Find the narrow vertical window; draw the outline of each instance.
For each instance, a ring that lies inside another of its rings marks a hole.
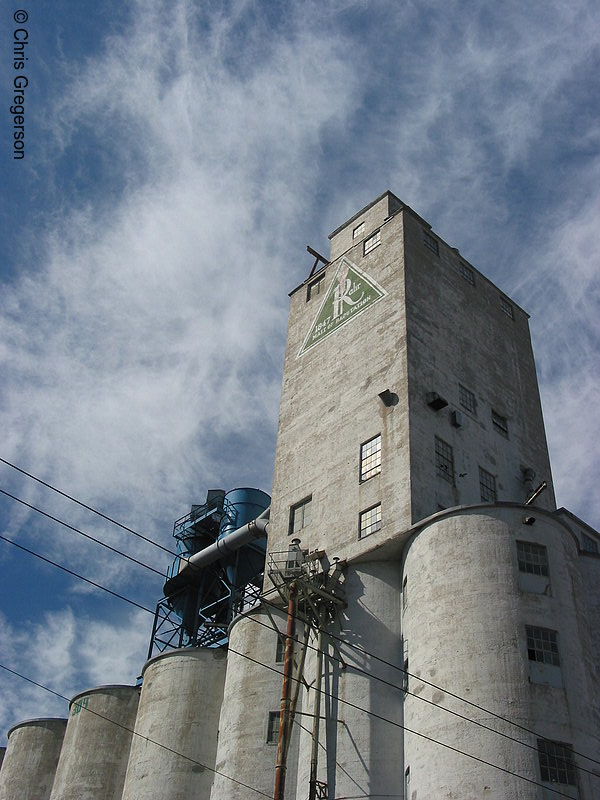
[[[375,437],[362,444],[360,450],[360,481],[362,482],[381,472],[381,436],[380,434]]]
[[[514,319],[514,315],[513,308],[512,304],[510,303],[502,297],[500,297],[500,305],[501,309],[509,318]]]
[[[270,744],[277,744],[278,742],[280,719],[280,711],[271,711],[269,714],[267,726],[267,734],[266,741]]]
[[[306,300],[309,301],[314,297],[318,295],[323,291],[324,283],[324,276],[320,276],[319,278],[311,282],[307,287],[307,295]]]
[[[508,428],[507,419],[492,409],[492,425],[495,431],[501,435],[505,438],[509,438],[508,433]]]
[[[359,538],[363,538],[381,529],[381,503],[362,512],[359,518]]]
[[[289,535],[296,534],[301,530],[309,525],[311,516],[312,495],[290,508]]]
[[[476,402],[474,393],[459,383],[459,402],[462,407],[466,410],[473,414],[476,414]]]
[[[364,221],[363,221],[353,229],[353,240],[357,240],[356,239],[361,237],[364,233],[365,228],[365,224]]]
[[[461,275],[469,284],[473,286],[475,285],[474,274],[472,270],[464,264],[462,262],[460,265],[460,271]]]
[[[479,466],[479,473],[480,495],[482,502],[496,502],[497,498],[496,483],[495,477],[484,469]]]
[[[436,468],[437,475],[441,477],[445,480],[454,485],[454,476],[453,453],[452,447],[437,436],[435,438],[435,446]]]
[[[284,662],[286,643],[286,638],[284,634],[278,633],[277,637],[275,659],[275,663],[282,663]]]
[[[425,246],[429,249],[435,254],[439,256],[439,247],[437,239],[430,234],[426,231],[423,231],[423,242]]]

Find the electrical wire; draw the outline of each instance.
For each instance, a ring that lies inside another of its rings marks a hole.
[[[78,534],[96,543],[114,553],[120,555],[132,562],[149,570],[164,578],[164,573],[145,563],[117,549],[97,538],[85,532],[25,501],[1,488],[0,493],[53,521]]]
[[[121,523],[109,516],[86,504],[49,483],[39,478],[1,457],[0,462],[8,466],[58,494],[115,525],[133,535],[139,538],[169,554],[177,556],[178,554],[127,526]]]
[[[27,553],[97,588],[110,594],[115,597],[124,601],[138,608],[154,615],[155,612],[140,604],[77,573],[29,549],[6,537],[0,535],[0,540],[8,543]]]
[[[81,706],[81,711],[86,711],[106,721],[113,724],[129,733],[163,749],[172,754],[182,758],[215,774],[220,776],[256,793],[265,797],[271,798],[271,795],[264,792],[203,763],[132,729],[125,725],[85,706]],[[69,699],[58,692],[0,663],[0,668],[40,688],[69,703]]]
[[[502,721],[546,741],[550,741],[540,734],[484,707],[433,683],[402,668],[327,631],[329,637],[365,656],[370,656],[383,664],[450,696]],[[539,750],[535,746],[506,734],[480,722],[431,701],[386,680],[370,674],[353,664],[353,669],[425,702],[484,729],[534,750]],[[74,531],[94,541],[110,550],[163,576],[163,573],[83,532],[78,529],[1,489],[1,493]],[[0,461],[47,487],[129,532],[151,543],[156,544],[142,535],[107,516],[42,480],[0,457]],[[150,610],[55,563],[1,536],[0,538],[79,578],[145,610]],[[600,764],[600,761],[573,750],[572,753],[589,761]],[[261,602],[281,611],[279,606],[261,597]],[[175,556],[179,555],[157,544],[157,546]],[[261,622],[254,617],[249,617],[256,622],[270,628],[272,627]],[[584,768],[580,767],[583,771],[590,772]]]
[[[408,677],[421,682],[497,719],[547,742],[553,742],[540,733],[507,718],[430,681],[378,656],[370,651],[364,649],[328,631],[324,631],[329,638],[361,654],[372,658],[386,666],[390,667]],[[439,708],[498,734],[504,737],[520,743],[527,747],[532,746],[506,734],[489,727],[484,724],[453,711],[406,690],[400,685],[389,683],[389,685],[418,698]],[[577,751],[573,750],[572,753],[593,763],[600,764],[600,760],[594,758]],[[262,597],[260,602],[282,612],[282,607]],[[372,678],[388,683],[385,679],[381,679],[352,664],[352,669],[362,672]],[[599,776],[595,773],[581,767],[583,771],[589,772],[595,777]],[[296,616],[296,621],[305,622],[304,618]],[[265,623],[259,623],[271,629],[273,627]]]
[[[329,693],[322,689],[318,689],[324,696],[381,721],[391,725],[425,740],[517,778],[545,789],[563,797],[571,796],[526,777],[448,744],[427,735],[414,730],[398,722],[389,719],[359,706],[350,701]],[[104,590],[113,595],[154,615],[153,611],[131,600],[85,578],[16,543],[0,535],[0,539],[14,545],[23,550],[95,586]],[[253,663],[280,674],[280,670],[232,648],[228,646],[228,652],[239,656]],[[300,680],[292,677],[290,678],[296,681]]]

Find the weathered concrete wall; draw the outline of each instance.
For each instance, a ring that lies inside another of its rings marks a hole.
[[[402,666],[402,646],[400,630],[401,562],[374,562],[348,567],[345,584],[347,607],[341,614],[338,625],[331,625],[338,650],[330,644],[325,651],[322,701],[318,780],[328,784],[328,797],[396,797],[402,784],[403,748],[401,674],[397,668]],[[307,729],[301,732],[296,800],[306,800],[309,785],[312,718],[305,715],[303,722]],[[303,691],[303,712],[313,714],[316,653],[312,650],[307,664],[306,679],[310,689]],[[340,652],[344,663],[339,663]]]
[[[411,213],[404,213],[408,344],[408,365],[413,521],[417,521],[442,508],[480,502],[479,465],[496,478],[497,500],[521,503],[542,480],[548,481],[548,487],[535,504],[554,510],[555,503],[536,374],[530,339],[527,314],[505,296],[487,279],[464,261],[457,252],[438,238],[439,256],[423,244],[425,225]],[[434,439],[436,435],[454,448],[454,474],[452,482],[437,475],[434,460]],[[459,383],[475,394],[476,407],[473,412],[466,410],[459,400]],[[434,390],[448,401],[448,406],[439,411],[432,410],[425,401],[426,393]],[[492,424],[492,410],[507,419],[508,437],[504,437]],[[528,487],[523,482],[522,465],[532,468],[537,476]],[[462,427],[454,427],[451,418],[453,410],[462,415]],[[471,270],[474,286],[461,275],[461,265]],[[501,299],[511,304],[513,319],[502,310]]]
[[[228,776],[272,796],[274,785],[277,743],[267,743],[268,713],[280,711],[283,664],[276,662],[277,636],[265,611],[257,610],[237,619],[231,629],[224,697],[219,724],[219,742],[216,763],[219,772],[216,776],[210,800],[244,800],[252,796],[247,787],[229,780]],[[295,727],[290,746],[286,779],[286,798],[295,797],[298,733]],[[286,616],[273,608],[271,613],[280,631],[286,632]],[[299,626],[297,632],[301,639],[302,631]]]
[[[226,658],[222,650],[193,649],[189,648],[160,654],[146,663],[143,672],[143,684],[123,792],[122,800],[190,800],[208,800],[213,780],[217,742],[217,725],[223,694]]]
[[[0,800],[49,800],[65,732],[67,720],[59,719],[38,719],[19,723],[8,732],[8,743],[0,775]]]
[[[70,704],[69,718],[51,795],[51,800],[121,800],[123,785],[139,698],[139,689],[134,686],[104,686],[80,693],[73,698]]]
[[[576,543],[560,523],[539,510],[534,525],[523,525],[524,509],[495,508],[450,514],[426,526],[409,544],[405,562],[406,602],[403,617],[403,631],[409,659],[409,671],[419,677],[408,680],[410,693],[405,699],[404,716],[406,727],[537,782],[541,780],[537,752],[520,743],[536,746],[536,737],[502,722],[447,695],[445,689],[513,721],[553,741],[571,744],[575,750],[599,759],[598,686],[591,673],[592,644],[580,596],[581,590]],[[405,764],[410,767],[412,797],[493,798],[540,798],[540,788],[417,736],[406,733]],[[527,650],[526,625],[543,627],[558,632],[562,686],[536,684]],[[550,589],[544,593],[520,591],[516,540],[546,545],[549,564]],[[519,740],[515,742],[444,712],[443,705]],[[594,796],[590,777],[580,773],[580,800],[592,800]],[[440,689],[425,684],[420,677],[437,685]]]

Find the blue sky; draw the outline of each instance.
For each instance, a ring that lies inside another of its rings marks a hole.
[[[0,455],[169,548],[173,521],[214,487],[270,487],[289,293],[313,266],[306,243],[327,255],[327,234],[388,187],[431,223],[434,230],[529,312],[558,502],[594,526],[600,526],[597,398],[600,394],[599,346],[600,174],[599,142],[600,12],[591,0],[478,3],[474,2],[236,2],[44,3],[32,0],[24,26],[12,21],[18,6],[3,5],[0,245]],[[152,618],[0,542],[0,662],[68,696],[92,685],[134,681],[145,659]],[[162,580],[2,496],[0,510],[2,534],[150,607],[161,595]],[[169,557],[0,463],[0,487],[163,571]],[[4,672],[0,677],[0,742],[11,724],[27,717],[66,714],[66,704]],[[13,31],[26,28],[25,159],[12,159]]]

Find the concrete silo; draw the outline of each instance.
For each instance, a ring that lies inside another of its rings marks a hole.
[[[8,732],[8,743],[0,774],[0,799],[5,800],[49,800],[67,724],[67,719],[36,719],[19,723]]]
[[[68,721],[63,745],[50,798],[54,800],[121,800],[123,785],[139,699],[139,687],[118,685],[98,687],[78,694],[71,700]]]

